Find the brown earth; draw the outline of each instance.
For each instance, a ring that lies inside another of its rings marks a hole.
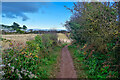
[[[72,58],[68,50],[68,45],[66,46],[62,49],[61,58],[60,68],[60,72],[58,72],[57,78],[77,78],[76,71],[75,71]]]

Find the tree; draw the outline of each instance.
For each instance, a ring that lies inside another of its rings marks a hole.
[[[19,29],[15,30],[17,31],[17,33],[23,34],[25,32]]]
[[[22,29],[18,23],[14,22],[13,23],[12,27],[14,30],[18,29]]]
[[[18,27],[20,26],[18,23],[14,22],[13,21],[13,26]]]
[[[20,29],[22,29],[26,30],[27,28],[24,24],[23,27],[19,27],[21,26],[17,23],[15,22],[12,23],[14,24],[10,26],[6,25],[1,24],[3,25],[1,25],[3,29],[6,29],[10,31],[14,31],[14,30],[18,32],[16,33],[21,33],[25,32]]]
[[[106,49],[106,44],[111,42],[112,41],[116,39],[115,34],[119,32],[118,31],[117,18],[118,15],[116,7],[116,3],[105,3],[107,2],[101,3],[96,3],[98,2],[90,3],[85,2],[87,3],[81,3],[77,2],[79,3],[74,4],[74,9],[66,8],[68,9],[74,14],[71,17],[70,21],[66,21],[65,27],[71,32],[71,38],[77,41],[77,42],[86,43],[90,45],[91,45],[95,46],[97,50],[105,52],[104,51],[105,47]]]
[[[23,24],[23,29],[26,30],[28,28],[24,25]]]

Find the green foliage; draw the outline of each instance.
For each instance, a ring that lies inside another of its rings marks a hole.
[[[79,59],[83,56],[83,60],[81,59],[85,65],[89,66],[89,71],[87,72],[90,76],[87,77],[94,78],[118,78],[118,68],[120,56],[119,51],[119,38],[120,40],[118,21],[118,14],[117,10],[118,6],[118,3],[100,2],[93,2],[95,3],[89,2],[91,3],[85,2],[81,3],[77,2],[79,3],[74,3],[73,9],[66,8],[72,11],[73,15],[72,15],[70,20],[66,22],[65,26],[71,33],[71,37],[75,42],[76,40],[76,44],[81,46],[82,47],[78,47],[78,50],[74,52],[74,54],[75,58]],[[114,76],[109,74],[110,73],[113,71],[114,72]],[[114,68],[113,65],[116,65]],[[84,44],[84,48],[83,46]],[[105,66],[107,67],[104,67]]]
[[[77,71],[81,71],[78,69],[81,69],[81,67],[83,67],[84,71],[86,74],[87,77],[88,75],[88,78],[118,78],[118,71],[114,69],[118,69],[120,67],[113,67],[113,65],[117,64],[114,62],[113,61],[115,61],[110,55],[112,53],[108,52],[107,54],[101,54],[101,53],[96,51],[92,56],[93,57],[91,57],[87,59],[86,58],[89,54],[91,52],[87,52],[86,56],[85,54],[84,56],[84,51],[83,51],[78,48],[76,47],[78,46],[73,45],[69,46],[69,50],[73,49],[74,48],[73,54],[73,58],[76,58],[74,59],[75,63],[76,66],[81,65],[79,66],[80,68],[77,68]],[[109,59],[113,59],[113,60],[112,63]],[[78,74],[78,76],[80,76],[83,74]],[[86,65],[85,67],[82,66]],[[81,77],[84,78],[86,77]],[[80,62],[77,62],[78,61]]]
[[[53,64],[54,65],[57,61],[57,57],[59,52],[60,48],[57,46],[52,43],[50,43],[48,42],[50,41],[55,42],[54,41],[50,39],[50,35],[51,35],[53,34],[48,35],[50,34],[46,34],[44,35],[42,36],[38,35],[36,36],[34,40],[28,41],[26,42],[27,46],[19,48],[18,47],[14,47],[10,49],[5,50],[2,56],[3,60],[3,64],[5,65],[3,68],[3,70],[5,74],[2,76],[6,79],[20,79],[18,78],[27,79],[31,79],[29,78],[33,79],[48,78],[51,74],[51,68],[54,68]],[[48,40],[50,40],[47,42],[44,44],[42,37],[45,36],[47,41]],[[49,50],[48,45],[54,45],[54,48],[55,49]],[[58,52],[58,53],[53,52],[55,51]],[[56,49],[55,47],[56,46]]]
[[[116,35],[116,33],[118,37],[118,22],[116,21],[117,17],[117,11],[114,5],[114,4],[118,4],[116,3],[96,3],[98,2],[93,3],[89,3],[85,2],[87,3],[78,3],[74,4],[74,9],[69,9],[73,11],[73,15],[70,20],[71,21],[67,21],[65,25],[68,30],[71,31],[71,38],[77,41],[77,42],[84,43],[88,43],[90,46],[91,44],[93,45],[98,49],[96,50],[101,51],[105,49],[105,45],[108,43],[112,42],[112,40],[117,39]]]
[[[26,30],[28,28],[24,25],[23,24],[23,29]]]
[[[43,34],[42,37],[42,41],[45,47],[46,46],[47,48],[51,48],[52,46],[52,48],[57,45],[57,37],[58,39],[57,33],[51,33],[47,34]]]
[[[53,41],[54,40],[50,39],[50,34],[43,34],[42,39],[44,47],[45,45],[47,49],[51,48],[53,43]]]
[[[19,30],[21,29],[16,29],[17,33],[23,34],[25,32],[21,30]]]
[[[4,38],[0,38],[1,41],[10,42],[12,40],[8,40]]]
[[[14,24],[10,26],[4,25],[2,25],[2,29],[6,29],[10,31],[16,30],[15,31],[17,32],[15,33],[23,34],[25,32],[20,29],[22,29],[26,30],[27,28],[24,24],[23,27],[19,27],[21,26],[17,23],[15,22],[12,23]]]

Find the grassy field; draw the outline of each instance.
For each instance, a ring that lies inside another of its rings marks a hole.
[[[10,35],[2,35],[2,38],[5,38],[11,40],[24,41],[25,41],[29,40],[34,39],[35,36],[40,34],[12,34]],[[59,39],[69,39],[64,35],[66,34],[61,33],[57,33]]]
[[[68,39],[65,34],[61,33],[58,33],[58,38],[61,39]]]
[[[68,38],[65,34],[61,33],[58,33],[58,41],[62,42],[63,43],[71,43],[71,40],[69,39]]]
[[[3,41],[0,41],[0,45],[2,46],[2,50],[5,49],[9,48],[10,47],[9,44],[11,42],[7,41],[8,40],[11,40],[12,42],[12,44],[13,42],[15,47],[17,44],[18,43],[20,43],[20,46],[25,46],[26,41],[33,40],[36,35],[40,35],[38,34],[12,34],[8,35],[2,35],[3,40],[4,39],[8,39]],[[66,34],[61,33],[57,33],[58,37],[58,41],[59,40],[62,42],[70,42],[70,40],[64,35]]]
[[[21,41],[24,42],[25,41],[34,39],[34,37],[38,34],[15,34],[13,35],[2,35],[2,38],[5,38],[11,40]]]
[[[21,44],[19,45],[21,46],[25,46],[26,41],[31,40],[35,39],[33,38],[38,34],[13,34],[11,35],[2,35],[2,38],[5,39],[6,39],[6,40],[0,41],[0,45],[2,46],[2,50],[10,47],[9,45],[10,41],[7,40],[10,40],[12,41],[12,44],[13,42],[16,47],[17,43]]]

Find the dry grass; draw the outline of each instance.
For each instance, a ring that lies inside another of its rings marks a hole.
[[[11,35],[2,35],[2,38],[9,40],[11,40],[12,44],[13,43],[16,47],[19,42],[20,45],[18,46],[25,46],[26,41],[31,40],[35,39],[33,38],[38,34],[13,34]],[[2,46],[2,50],[5,49],[6,49],[10,47],[9,44],[11,42],[1,41],[0,43]]]
[[[59,33],[57,34],[59,39],[68,39],[65,34],[61,33]]]
[[[21,42],[33,39],[37,34],[13,34],[11,35],[2,35],[2,39],[3,38],[10,40],[23,41]]]
[[[10,41],[15,45],[13,46],[18,46],[18,43],[21,44],[19,46],[25,46],[26,41],[31,40],[33,40],[36,35],[39,35],[37,34],[10,34],[8,35],[2,35],[2,38],[9,40],[12,40]],[[59,40],[64,43],[65,42],[70,43],[70,41],[66,36],[66,35],[62,33],[58,33],[57,36],[58,34],[58,40]],[[11,42],[2,41],[0,41],[0,45],[2,46],[2,50],[5,49],[10,48],[9,43]]]
[[[58,41],[62,42],[63,43],[71,43],[71,40],[69,39],[68,38],[65,34],[61,33],[56,34],[58,35]]]

